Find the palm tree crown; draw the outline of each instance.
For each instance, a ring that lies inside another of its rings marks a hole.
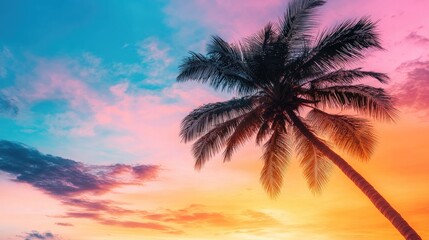
[[[373,22],[366,18],[358,20],[347,21],[321,33],[316,38],[309,34],[314,25],[314,10],[325,2],[320,0],[293,1],[282,20],[277,24],[269,23],[258,33],[237,44],[229,44],[219,37],[215,36],[208,45],[207,56],[192,52],[180,67],[179,81],[193,80],[209,84],[216,89],[237,93],[240,97],[224,102],[208,104],[193,110],[183,121],[181,137],[186,142],[198,139],[192,147],[196,162],[195,168],[200,169],[207,160],[223,148],[224,161],[228,161],[236,149],[256,134],[257,144],[263,144],[264,150],[263,158],[265,164],[261,174],[261,182],[271,196],[276,196],[281,188],[284,169],[288,161],[291,149],[291,138],[293,138],[307,179],[312,190],[319,191],[326,179],[330,162],[325,160],[325,156],[310,143],[294,126],[288,113],[293,113],[300,116],[304,113],[308,113],[305,119],[299,119],[317,136],[329,135],[329,141],[362,159],[369,159],[375,141],[370,123],[365,119],[349,116],[327,113],[325,109],[351,109],[361,114],[380,120],[390,120],[396,115],[390,97],[383,89],[355,83],[365,78],[373,78],[384,84],[389,79],[385,74],[358,69],[344,69],[345,65],[363,57],[363,51],[372,48],[381,48]]]
[[[315,10],[324,4],[325,0],[293,0],[289,5],[283,17],[276,23],[268,23],[262,30],[238,43],[230,44],[215,35],[208,44],[206,55],[193,52],[181,63],[178,81],[195,81],[207,84],[218,90],[234,93],[238,96],[228,101],[206,104],[194,110],[183,120],[180,134],[184,142],[194,141],[193,148],[196,169],[200,169],[205,162],[223,149],[224,160],[229,161],[236,150],[254,136],[257,144],[263,145],[264,152],[262,156],[264,163],[260,178],[262,185],[271,197],[276,197],[280,193],[285,168],[289,160],[292,147],[296,148],[306,179],[311,190],[319,192],[327,181],[328,171],[333,162],[371,199],[376,206],[399,230],[408,239],[420,239],[404,220],[397,221],[399,215],[369,183],[328,146],[336,146],[361,159],[366,160],[370,158],[375,141],[369,119],[392,121],[396,115],[396,110],[392,104],[391,98],[383,89],[359,83],[362,79],[371,78],[381,83],[386,83],[389,78],[385,74],[356,68],[350,69],[350,64],[363,58],[365,51],[372,49],[382,49],[375,27],[375,23],[366,18],[345,21],[316,35],[312,34],[316,25]],[[366,118],[331,113],[336,109],[353,111]]]

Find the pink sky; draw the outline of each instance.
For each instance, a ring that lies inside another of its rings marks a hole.
[[[285,186],[278,200],[270,200],[258,182],[261,167],[260,150],[252,144],[245,145],[233,158],[232,162],[223,165],[220,157],[213,158],[200,173],[194,171],[190,144],[181,143],[179,136],[180,122],[187,113],[200,105],[229,98],[229,94],[217,93],[207,87],[192,83],[181,84],[173,83],[157,91],[135,88],[130,80],[124,76],[114,84],[104,85],[103,80],[112,70],[102,64],[102,59],[83,52],[86,64],[67,55],[49,58],[31,57],[36,66],[30,74],[17,74],[17,85],[6,89],[16,96],[24,112],[32,102],[54,99],[65,101],[69,106],[66,112],[45,115],[43,119],[49,126],[48,133],[53,136],[62,136],[71,146],[40,144],[37,148],[43,153],[68,158],[91,165],[108,165],[118,162],[128,164],[151,164],[161,167],[151,178],[142,178],[139,186],[125,184],[102,194],[84,194],[81,199],[104,204],[98,215],[89,213],[86,203],[66,202],[69,198],[59,198],[40,191],[28,184],[9,181],[8,174],[0,179],[0,191],[11,193],[0,197],[0,239],[23,239],[16,236],[33,231],[52,232],[64,239],[194,239],[400,239],[395,230],[357,189],[339,171],[334,170],[326,190],[319,196],[313,196],[308,189],[296,161],[288,170]],[[320,11],[321,26],[329,26],[345,19],[364,16],[377,20],[384,51],[370,52],[365,60],[358,64],[368,70],[386,72],[393,79],[386,88],[396,95],[401,115],[396,124],[376,124],[378,143],[374,157],[366,164],[349,160],[404,216],[424,238],[429,238],[429,191],[426,183],[428,175],[429,93],[429,0],[397,0],[393,1],[371,0],[330,0]],[[217,34],[233,42],[256,31],[269,21],[276,21],[286,7],[286,1],[276,0],[259,1],[190,0],[169,2],[163,10],[166,23],[176,30],[174,36],[180,41],[202,29],[211,34]],[[149,73],[150,81],[155,84],[176,76],[169,68],[185,56],[175,56],[171,47],[155,37],[136,42],[136,53],[142,60],[134,65],[115,64],[118,71],[139,72],[141,66],[155,62],[158,67]],[[189,50],[202,51],[208,35],[187,46]],[[23,125],[31,121],[32,115],[20,116],[15,120]],[[128,178],[129,166],[125,168],[123,177]]]

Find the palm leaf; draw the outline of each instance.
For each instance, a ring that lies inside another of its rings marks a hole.
[[[368,160],[373,152],[374,147],[376,140],[373,133],[373,129],[369,121],[359,118],[349,116],[329,114],[325,112],[316,109],[312,109],[307,115],[307,119],[312,128],[320,132],[324,132],[328,134],[330,140],[332,140],[335,144],[349,153],[363,160]]]
[[[195,81],[208,84],[217,90],[232,92],[235,91],[243,95],[255,92],[256,88],[253,82],[247,78],[247,74],[235,65],[226,63],[218,56],[205,56],[201,54],[190,52],[190,57],[185,58],[179,68],[180,73],[177,78],[177,82],[191,81]]]
[[[260,107],[246,114],[235,129],[233,134],[229,137],[227,141],[226,146],[224,153],[224,161],[230,161],[233,153],[248,140],[257,132],[261,125],[263,121],[261,117],[262,107]]]
[[[368,71],[363,71],[359,69],[354,69],[346,70],[340,69],[332,72],[326,73],[321,76],[319,76],[310,80],[305,81],[301,85],[307,84],[311,84],[312,87],[321,88],[330,86],[335,85],[348,85],[367,77],[372,78],[377,80],[381,83],[388,83],[389,77],[385,74],[376,72]]]
[[[181,129],[180,136],[182,137],[182,141],[187,142],[191,141],[200,136],[206,133],[218,124],[222,123],[228,120],[251,111],[255,102],[257,98],[256,96],[251,96],[249,97],[245,97],[233,99],[229,100],[229,101],[213,103],[204,105],[194,110],[184,118],[181,125]]]
[[[352,20],[346,21],[330,29],[323,31],[309,55],[302,68],[312,68],[320,71],[324,71],[337,68],[356,60],[363,58],[363,50],[374,48],[382,49],[375,28],[375,24],[367,18],[363,18],[359,20]]]
[[[361,114],[363,114],[378,120],[393,121],[397,115],[397,109],[393,106],[391,97],[381,88],[377,88],[365,85],[346,85],[342,86],[334,86],[318,89],[313,89],[306,94],[314,98],[314,100],[319,102],[323,107],[336,108],[350,108]]]
[[[240,122],[244,117],[243,115],[238,117],[231,119],[218,125],[207,133],[201,137],[193,144],[192,149],[193,154],[195,159],[195,169],[200,170],[206,162],[221,150],[224,146],[228,138],[233,132]]]
[[[256,138],[256,144],[260,145],[271,132],[272,134],[272,129],[271,129],[269,121],[264,121],[261,125],[257,133]]]
[[[308,140],[297,128],[294,128],[295,144],[297,154],[300,159],[300,166],[303,167],[304,175],[307,181],[308,186],[313,193],[320,193],[327,182],[329,173],[332,167],[332,163],[328,160],[324,154],[317,149],[315,145]]]
[[[290,2],[288,7],[282,19],[280,19],[279,26],[281,34],[281,38],[286,40],[289,45],[294,46],[293,42],[289,42],[293,39],[294,40],[300,39],[302,41],[303,38],[307,38],[308,36],[306,33],[313,28],[316,24],[315,17],[316,15],[314,13],[317,7],[324,5],[327,2],[323,0],[294,0]]]
[[[283,182],[283,177],[285,169],[289,159],[290,153],[290,147],[287,140],[287,136],[286,132],[283,127],[276,127],[273,132],[270,138],[264,145],[264,155],[263,153],[264,166],[261,172],[260,180],[263,186],[266,191],[272,198],[277,197],[280,192]]]

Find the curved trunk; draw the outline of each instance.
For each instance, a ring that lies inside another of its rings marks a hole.
[[[287,111],[290,118],[293,123],[308,140],[330,159],[336,166],[340,168],[343,173],[366,195],[375,206],[393,225],[407,240],[421,240],[421,237],[417,233],[403,218],[386,200],[378,191],[355,170],[341,157],[333,151],[325,144],[318,139],[305,125],[295,114],[293,111]]]

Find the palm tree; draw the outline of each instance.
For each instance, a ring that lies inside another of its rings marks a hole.
[[[315,10],[324,4],[325,0],[293,0],[278,23],[268,23],[261,31],[238,43],[230,44],[215,35],[208,44],[206,55],[193,52],[181,64],[177,82],[195,81],[207,84],[218,90],[234,93],[237,97],[228,101],[206,104],[194,110],[183,120],[180,134],[184,142],[194,141],[192,150],[196,160],[195,168],[199,170],[205,162],[223,149],[224,161],[229,161],[234,152],[248,140],[256,135],[256,143],[263,146],[263,154],[264,166],[261,173],[260,180],[264,188],[271,197],[276,197],[281,190],[284,171],[289,161],[292,147],[296,148],[309,188],[315,192],[320,192],[327,180],[329,167],[334,163],[369,198],[376,207],[398,230],[407,239],[422,239],[415,231],[389,203],[356,171],[340,156],[332,150],[330,146],[335,146],[363,160],[368,160],[373,152],[375,140],[372,127],[368,119],[391,121],[397,116],[390,97],[383,89],[356,83],[366,78],[371,78],[381,83],[386,83],[389,79],[387,75],[377,72],[365,71],[360,68],[349,69],[350,63],[363,58],[367,49],[382,49],[374,23],[368,18],[349,20],[323,31],[316,36],[311,35],[316,24]],[[332,113],[336,108],[362,115],[366,118]]]

